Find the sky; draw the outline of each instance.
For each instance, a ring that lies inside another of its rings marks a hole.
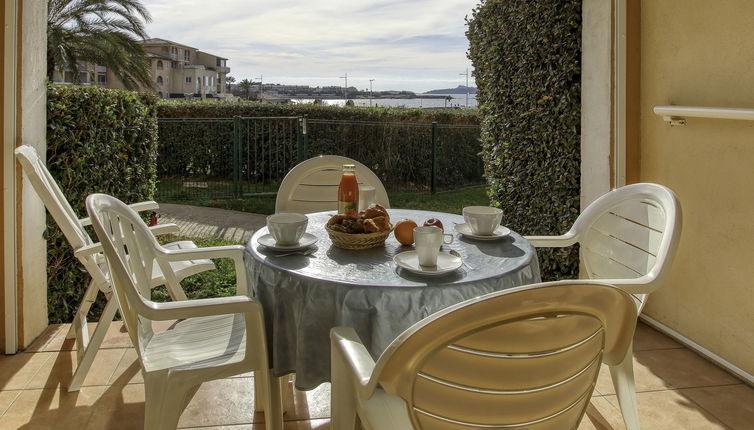
[[[469,67],[469,85],[474,86],[470,62],[465,55],[468,49],[465,18],[477,4],[475,0],[165,0],[141,0],[153,16],[146,28],[150,37],[161,38],[188,45],[208,53],[228,58],[229,74],[239,81],[245,78],[258,82],[261,75],[264,83],[298,84],[315,86],[344,85],[343,76],[348,75],[348,85],[361,89],[368,89],[372,78],[374,91],[405,90],[419,92],[465,85],[466,77],[462,75]]]

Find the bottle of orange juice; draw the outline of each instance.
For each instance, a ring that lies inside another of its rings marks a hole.
[[[356,215],[357,211],[359,196],[359,191],[355,173],[355,165],[351,164],[343,164],[343,172],[338,190],[338,213]]]

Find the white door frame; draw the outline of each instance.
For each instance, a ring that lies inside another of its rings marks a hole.
[[[17,307],[16,224],[16,187],[15,174],[16,170],[14,153],[16,138],[17,111],[16,94],[16,89],[18,82],[16,74],[17,66],[16,50],[17,44],[17,15],[16,0],[4,1],[5,14],[4,31],[3,85],[5,89],[3,100],[4,123],[2,152],[3,172],[3,195],[2,200],[4,219],[3,225],[4,233],[3,253],[5,271],[3,275],[5,307],[4,311],[5,323],[5,354],[15,354],[18,348]]]

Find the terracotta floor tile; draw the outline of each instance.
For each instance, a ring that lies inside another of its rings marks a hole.
[[[312,420],[308,420],[286,421],[284,424],[284,430],[330,430],[330,419],[314,419]]]
[[[700,388],[679,390],[681,394],[689,398],[699,405],[705,410],[730,427],[735,430],[742,429],[750,429],[754,428],[754,389],[748,386],[742,384],[732,386]]]
[[[133,345],[124,324],[120,321],[113,321],[108,328],[107,332],[100,348],[131,348]]]
[[[0,391],[0,415],[1,417],[16,399],[21,392],[20,390],[15,390],[11,391]]]
[[[64,390],[50,389],[24,390],[19,395],[3,416],[0,424],[0,428],[7,429],[26,428],[38,430],[49,429],[81,429],[85,427],[95,408],[95,404],[107,387],[84,387],[79,392],[69,393]]]
[[[25,389],[29,382],[45,363],[51,353],[19,353],[14,355],[0,355],[0,390],[8,390]]]
[[[27,348],[23,351],[27,353],[34,352],[49,351],[45,347],[54,339],[62,333],[63,337],[69,328],[69,324],[53,324],[48,326],[46,330]]]
[[[637,393],[638,412],[641,428],[645,430],[663,430],[667,429],[704,430],[712,429],[717,430],[728,429],[725,425],[688,398],[675,390],[667,390],[663,391]],[[604,396],[615,408],[620,409],[616,396]]]
[[[125,351],[113,373],[110,377],[108,384],[115,385],[120,385],[138,383],[144,383],[140,365],[136,351],[132,347],[124,350]]]
[[[688,349],[683,348],[646,351],[639,351],[634,354],[634,369],[636,388],[637,392],[684,388],[738,384],[740,381]],[[603,395],[615,393],[607,366],[603,365],[598,379],[597,388]]]
[[[324,383],[313,390],[307,391],[301,391],[293,389],[292,395],[290,388],[284,391],[284,408],[287,412],[284,416],[284,421],[306,420],[330,417],[330,383]],[[294,382],[289,382],[291,388]]]
[[[28,383],[27,388],[44,388],[67,387],[77,365],[76,351],[61,351],[59,352],[44,353],[49,356],[47,361]],[[117,366],[126,349],[103,349],[98,351],[83,383],[82,386],[106,385]]]
[[[601,397],[592,398],[585,414],[577,430],[625,430],[625,426],[620,411],[607,400]]]
[[[99,430],[103,429],[114,430],[139,430],[143,429],[144,419],[144,388],[143,384],[127,384],[129,385],[113,386],[107,388],[96,403],[95,408],[86,427],[87,430]]]
[[[263,414],[255,414],[254,407],[253,378],[230,378],[203,383],[181,416],[179,427],[193,427],[227,425],[247,424],[263,420]]]
[[[70,324],[63,324],[58,335],[54,338],[45,346],[44,351],[70,351],[76,349],[76,338],[66,339],[66,336],[70,327]],[[97,323],[93,322],[88,324],[88,328],[90,336],[94,333]]]
[[[651,327],[643,323],[639,322],[637,325],[633,343],[633,350],[638,351],[664,349],[673,349],[684,348],[681,344]]]

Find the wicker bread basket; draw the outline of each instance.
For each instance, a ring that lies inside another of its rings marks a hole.
[[[330,229],[330,226],[334,220],[332,218],[326,225],[326,230],[332,242],[336,247],[355,250],[368,249],[383,246],[385,241],[392,231],[392,224],[391,229],[374,233],[350,234],[337,231]]]

